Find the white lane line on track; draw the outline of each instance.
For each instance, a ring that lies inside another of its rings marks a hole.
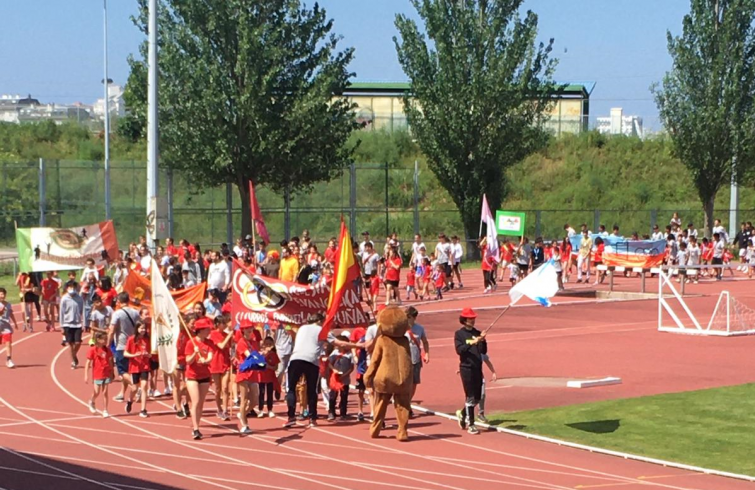
[[[125,459],[155,469],[162,469],[155,465],[137,459],[122,455],[108,449],[87,442],[69,434],[63,432],[42,422],[37,421],[36,424],[57,434],[79,443],[107,453],[122,459]],[[9,408],[19,415],[30,420],[37,420],[16,408],[0,396],[0,401]],[[229,490],[237,490],[235,488],[196,478],[190,478],[203,483],[215,486]],[[178,476],[189,478],[184,474],[166,469],[165,471]],[[58,356],[65,351],[63,349]],[[55,366],[55,360],[51,366]]]
[[[57,454],[50,454],[28,451],[24,451],[24,454],[66,461],[74,461],[80,463],[88,463],[107,466],[125,468],[133,470],[134,469],[133,465],[127,464],[123,464],[108,462],[104,462],[99,460],[83,459],[85,458],[64,456]],[[151,468],[142,468],[138,470],[141,471],[152,472],[165,474],[165,471]],[[120,484],[112,483],[117,486]]]
[[[5,447],[0,447],[0,449],[18,457],[55,471],[69,476],[81,481],[85,481],[95,485],[114,490],[118,490],[118,487],[113,486],[106,483],[100,482],[57,467],[47,463],[15,451],[15,450]]]
[[[66,421],[79,420],[92,419],[95,417],[89,416],[85,416],[81,415],[77,417],[70,417],[60,418],[43,420],[40,422],[49,423]],[[17,421],[12,423],[0,424],[0,428],[6,428],[15,426],[19,426],[35,424],[35,422],[29,421]]]
[[[264,471],[268,471],[292,478],[302,480],[309,483],[315,483],[340,490],[355,490],[340,486],[326,483],[277,470],[273,470],[261,465],[219,454],[202,448],[198,445],[193,445],[172,439],[150,431],[119,418],[112,418],[112,420],[147,434],[149,434],[176,445],[194,450],[207,455],[217,456],[227,460],[239,463]],[[51,364],[50,369],[51,378],[58,388],[74,400],[87,407],[87,403],[73,394],[59,381],[55,372],[55,367],[60,357],[67,349],[62,349],[54,358]],[[265,487],[273,489],[286,490],[295,490],[287,487],[275,486],[265,483]],[[207,483],[224,488],[230,488],[210,481],[204,481]],[[181,473],[176,472],[177,475],[184,476],[188,478],[197,479]]]
[[[43,333],[44,332],[37,332],[29,335],[17,341],[13,342],[13,346],[15,347],[15,346],[33,338]],[[0,355],[1,355],[6,352],[7,348],[4,348],[0,350]]]
[[[681,487],[642,480],[609,473],[597,470],[592,470],[585,468],[567,465],[537,458],[528,457],[475,445],[466,444],[448,439],[439,439],[433,435],[427,434],[414,430],[409,430],[411,432],[431,438],[440,440],[452,444],[463,446],[470,449],[474,449],[482,451],[526,460],[555,466],[568,468],[572,470],[578,470],[613,478],[629,484],[641,484],[673,489],[680,490],[696,490],[692,487]]]
[[[28,474],[66,480],[80,481],[79,479],[65,475],[19,469],[0,466],[0,470],[3,470],[21,473]],[[129,488],[136,490],[157,490],[153,488],[145,487],[109,482],[105,482],[106,484],[114,486],[114,487]],[[75,459],[73,458],[63,458],[56,456],[57,459]],[[24,453],[28,454],[39,455],[35,453]],[[84,462],[89,460],[80,460]],[[95,462],[101,464],[103,463],[97,462]],[[0,490],[3,490],[1,486]]]
[[[464,490],[441,484],[407,476],[402,476],[404,479],[437,486],[450,489],[451,490]],[[320,457],[323,460],[331,462],[335,461],[361,469],[365,469],[356,462],[343,460],[335,460],[324,457]],[[223,430],[238,434],[238,431],[221,425],[211,420],[205,420],[206,423],[209,423]],[[281,445],[274,442],[265,440],[260,436],[252,436],[252,437],[265,443],[271,444],[277,447]],[[286,446],[287,448],[300,454],[309,455],[309,452],[290,446]],[[375,472],[389,475],[395,477],[395,474],[388,471],[377,469],[371,469]],[[404,484],[402,488],[414,490],[427,490],[420,488],[411,486]],[[370,480],[371,483],[379,483],[372,480]],[[159,402],[164,405],[164,402]]]
[[[524,487],[546,489],[571,490],[570,487],[549,483],[511,475],[505,475],[495,472],[478,469],[477,467],[476,472],[489,473],[499,477],[509,478],[520,481],[516,483],[503,481],[499,483],[506,485],[517,485],[518,488]],[[392,448],[390,448],[394,453],[409,457],[422,459],[428,461],[439,462],[449,466],[460,467],[466,469],[470,468],[467,465],[453,462],[437,460],[432,457]],[[317,428],[316,431],[325,433],[347,440],[369,446],[377,446],[376,444],[357,439],[341,434],[334,432],[330,432]],[[518,483],[520,482],[528,482],[526,483]]]

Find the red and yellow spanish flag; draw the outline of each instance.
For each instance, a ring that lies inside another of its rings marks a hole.
[[[338,248],[336,252],[336,260],[326,316],[321,333],[319,337],[321,341],[326,339],[336,320],[336,316],[345,299],[350,302],[358,301],[357,284],[360,278],[360,270],[354,255],[351,237],[342,219]]]

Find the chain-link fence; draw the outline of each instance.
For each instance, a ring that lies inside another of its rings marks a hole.
[[[417,166],[398,168],[380,164],[354,164],[330,182],[317,184],[309,192],[281,195],[259,185],[257,196],[271,236],[275,240],[298,235],[306,228],[318,243],[323,243],[336,233],[342,215],[355,236],[368,230],[375,239],[395,232],[406,242],[417,232],[427,236],[425,241],[429,246],[438,232],[465,237],[464,230],[456,206],[447,194],[442,193],[434,174]],[[104,171],[102,162],[41,160],[32,162],[0,162],[0,180],[3,226],[0,230],[0,247],[15,247],[14,226],[25,227],[41,226],[73,227],[105,220]],[[168,197],[170,235],[206,245],[215,245],[233,240],[241,231],[241,204],[238,190],[231,185],[202,189],[186,178],[160,170],[160,195]],[[601,223],[609,229],[618,224],[622,235],[649,234],[654,223],[664,229],[674,211],[679,212],[684,225],[690,222],[703,229],[703,213],[701,209],[675,210],[633,210],[591,209],[525,210],[527,236],[543,236],[546,240],[562,238],[566,222],[576,229],[583,223],[595,231]],[[123,247],[145,233],[146,201],[146,163],[137,161],[116,161],[111,163],[111,215],[116,225],[119,243]],[[727,223],[730,212],[722,209],[715,212]],[[753,210],[740,210],[740,217],[753,216]]]

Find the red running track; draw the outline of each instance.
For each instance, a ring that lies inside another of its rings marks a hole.
[[[202,429],[206,440],[195,442],[190,439],[190,423],[176,419],[166,402],[149,401],[150,419],[123,414],[123,405],[111,402],[110,420],[90,415],[85,405],[91,388],[83,384],[82,369],[71,371],[57,334],[18,335],[15,355],[17,370],[0,369],[0,486],[3,490],[72,489],[150,490],[222,488],[236,490],[251,488],[302,490],[333,488],[358,490],[397,488],[415,490],[531,489],[559,490],[580,488],[736,490],[755,487],[751,483],[606,456],[492,432],[473,437],[462,431],[451,421],[426,415],[412,420],[409,443],[396,442],[393,429],[385,432],[385,438],[370,440],[366,422],[324,423],[316,429],[281,429],[281,418],[252,420],[253,436],[240,437],[235,423],[219,422],[207,410]],[[459,387],[447,379],[433,380],[434,372],[453,360],[443,361],[443,338],[449,332],[439,327],[431,364],[424,372],[427,381],[420,388],[426,404],[442,403],[447,393],[459,400]],[[541,312],[559,310],[524,308],[512,310],[501,336],[521,329],[522,337],[535,330],[548,337]],[[499,342],[492,342],[491,349],[505,373],[516,368],[509,360],[509,343],[498,355]],[[553,358],[542,356],[544,366],[553,372],[562,368],[551,363],[574,356],[556,352]],[[580,335],[599,347],[603,336],[598,327],[594,335]],[[529,343],[531,352],[541,349],[543,338]],[[454,315],[443,313],[443,325],[453,324]],[[626,356],[636,355],[628,348],[616,350]],[[518,367],[528,376],[531,366]],[[430,305],[448,307],[453,302]],[[581,316],[593,316],[587,308]],[[565,322],[563,315],[551,321]]]

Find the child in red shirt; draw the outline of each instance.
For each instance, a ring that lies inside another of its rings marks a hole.
[[[198,431],[211,378],[210,365],[214,357],[219,355],[217,347],[208,337],[214,325],[210,319],[205,317],[195,321],[194,326],[196,336],[187,343],[185,351],[186,359],[186,382],[188,394],[191,401],[191,415],[193,430],[193,440],[199,440],[204,436]]]
[[[46,278],[42,280],[41,284],[42,292],[42,306],[44,307],[45,317],[48,324],[46,328],[47,331],[54,330],[54,326],[56,314],[57,305],[59,301],[59,292],[60,284],[55,277],[55,272],[49,271]]]
[[[258,384],[253,380],[254,372],[245,372],[237,371],[235,379],[239,389],[240,401],[239,415],[240,425],[240,434],[247,435],[252,433],[248,426],[248,420],[247,416],[254,400],[258,400],[259,395],[258,388]],[[240,366],[247,358],[252,351],[259,351],[259,342],[256,337],[259,333],[254,328],[254,324],[242,324],[240,334],[236,339],[236,355],[234,360],[234,364]]]
[[[263,371],[256,371],[259,381],[259,392],[258,417],[265,417],[263,410],[266,404],[268,417],[274,417],[273,406],[273,394],[276,389],[277,381],[276,372],[280,361],[275,348],[275,340],[271,337],[266,337],[262,343],[260,353],[264,355],[266,360],[266,369]]]
[[[139,416],[143,418],[149,417],[147,410],[147,398],[148,380],[151,367],[151,362],[150,341],[147,332],[147,326],[143,323],[138,326],[137,333],[128,339],[124,353],[124,357],[129,358],[129,365],[128,374],[132,376],[132,383],[129,398],[126,404],[126,412],[130,414],[134,399],[137,388],[141,388],[141,408]]]
[[[95,402],[101,393],[103,397],[103,407],[102,416],[105,418],[109,417],[108,408],[109,397],[108,394],[108,388],[114,377],[114,357],[112,351],[106,346],[107,334],[98,332],[95,336],[95,345],[89,348],[84,374],[84,383],[88,384],[89,369],[92,368],[93,389],[93,393],[89,401],[89,408],[92,415],[97,413]]]
[[[230,383],[230,373],[231,361],[230,357],[231,343],[234,333],[233,329],[228,328],[227,316],[222,315],[215,318],[214,323],[214,329],[210,334],[209,338],[216,346],[218,350],[216,355],[212,358],[210,365],[210,371],[216,391],[215,396],[217,408],[217,415],[221,420],[226,421],[230,420],[230,409],[229,405],[230,395],[229,389]]]
[[[418,299],[418,295],[416,291],[416,273],[414,268],[409,268],[406,276],[407,284],[407,292],[406,301],[410,300],[410,296],[413,292],[415,300]]]

